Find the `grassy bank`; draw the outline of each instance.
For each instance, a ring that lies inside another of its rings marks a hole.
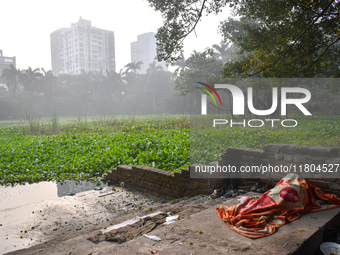
[[[227,125],[221,125],[215,128],[191,128],[191,160],[198,163],[206,163],[218,160],[220,154],[230,147],[245,147],[257,149],[262,149],[265,144],[276,143],[298,144],[305,145],[323,146],[336,147],[340,148],[340,117],[322,117],[300,118],[296,117],[298,124],[295,128],[286,128],[276,124],[273,129],[270,124],[262,128],[239,128],[235,127],[231,128]],[[206,127],[212,126],[212,123],[204,123]]]

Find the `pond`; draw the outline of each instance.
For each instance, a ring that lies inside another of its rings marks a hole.
[[[48,200],[52,200],[62,196],[73,195],[77,193],[94,189],[100,189],[107,186],[107,184],[101,183],[97,183],[82,181],[76,181],[68,180],[63,182],[42,182],[38,183],[21,185],[19,184],[12,186],[0,186],[0,210],[12,208],[43,201]]]
[[[168,202],[171,198],[151,192],[146,190],[138,189],[128,185],[120,186],[121,185],[110,186],[101,183],[98,187],[96,183],[84,182],[66,181],[62,183],[50,182],[42,182],[34,184],[18,185],[11,187],[0,186],[0,254],[30,247],[47,241],[60,239],[65,237],[65,235],[72,236],[82,232],[83,230],[102,227],[110,222],[119,219],[127,214],[131,214],[131,218],[138,216],[140,212],[144,212]]]

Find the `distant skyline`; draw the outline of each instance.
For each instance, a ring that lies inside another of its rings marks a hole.
[[[38,68],[51,69],[50,33],[62,27],[68,27],[72,24],[78,21],[80,16],[85,19],[91,20],[92,26],[103,29],[114,31],[115,35],[116,69],[117,72],[131,61],[130,43],[137,40],[137,35],[149,32],[157,32],[157,30],[162,24],[162,19],[160,13],[157,13],[151,8],[146,0],[126,0],[122,1],[112,0],[83,1],[77,0],[68,1],[64,0],[55,1],[31,0],[33,1],[19,0],[12,0],[1,3],[0,28],[0,49],[2,49],[4,55],[9,57],[16,56],[17,62],[17,68],[25,69],[29,66],[33,68]],[[222,37],[217,31],[219,22],[228,18],[228,10],[225,10],[217,16],[213,15],[208,17],[204,16],[199,23],[196,30],[197,38],[193,32],[184,42],[185,57],[188,58],[193,50],[202,51],[206,48],[219,43]]]

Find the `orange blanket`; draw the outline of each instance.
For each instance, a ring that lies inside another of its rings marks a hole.
[[[286,220],[291,221],[295,220],[299,217],[301,213],[318,211],[338,207],[340,206],[340,198],[332,194],[326,194],[317,187],[295,174],[288,174],[285,178],[281,179],[274,188],[266,192],[259,197],[247,197],[244,201],[237,205],[228,208],[222,205],[216,211],[223,221],[227,223],[230,228],[243,235],[250,238],[257,238],[267,236],[273,234],[277,228],[285,224]]]

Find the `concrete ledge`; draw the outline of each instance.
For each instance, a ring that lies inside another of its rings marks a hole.
[[[171,225],[171,238],[175,240],[180,239],[172,245],[166,245],[158,244],[157,251],[161,254],[188,254],[192,251],[192,254],[225,254],[242,255],[247,254],[258,255],[275,254],[280,255],[284,254],[305,255],[311,255],[318,251],[321,241],[324,229],[333,225],[336,220],[340,223],[340,208],[333,209],[312,213],[302,214],[300,218],[281,227],[273,234],[264,238],[252,239],[245,237],[230,229],[227,224],[222,221],[215,212],[216,206],[212,206],[207,209],[191,216],[188,218]],[[169,236],[169,228],[160,228],[151,232],[152,235],[161,236]],[[192,240],[186,235],[185,242],[193,241],[193,246],[187,245],[180,246],[179,244],[183,238],[183,233],[190,233]],[[152,247],[153,242],[139,237],[135,241],[147,247]],[[222,203],[226,206],[232,206],[238,203],[237,199],[235,198]],[[258,195],[258,193],[249,193],[245,196],[252,195]],[[197,232],[200,230],[204,231],[201,235]]]
[[[279,153],[295,155],[294,154],[306,155],[322,157],[337,157],[339,156],[339,152],[337,148],[328,147],[316,146],[305,145],[285,144],[268,144],[263,147],[264,152],[269,153]]]

